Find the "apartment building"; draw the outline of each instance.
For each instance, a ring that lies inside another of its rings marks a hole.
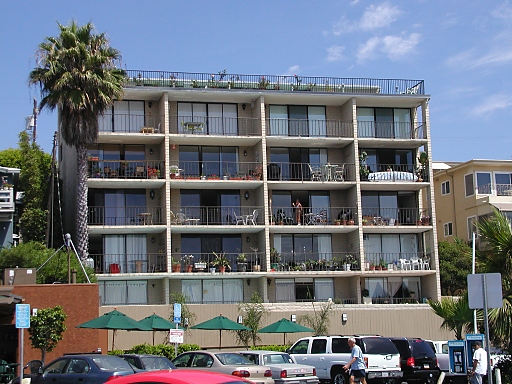
[[[183,292],[193,304],[229,304],[249,301],[253,292],[258,292],[266,303],[292,303],[329,300],[344,304],[409,304],[440,297],[432,172],[430,162],[429,99],[422,80],[305,77],[127,71],[124,100],[117,101],[101,120],[98,141],[89,147],[89,264],[95,268],[99,280],[101,305],[148,305],[169,304],[170,291]],[[75,216],[76,179],[74,150],[60,142],[61,170],[64,186],[65,231],[72,231]]]
[[[472,233],[474,229],[474,222],[490,216],[496,208],[512,220],[512,160],[481,160],[475,159],[465,162],[441,163],[434,163],[434,184],[437,218],[440,229],[438,235],[438,241],[452,241],[456,236],[466,241],[472,241]]]
[[[14,233],[14,219],[16,204],[16,192],[14,186],[17,182],[19,177],[20,169],[0,166],[0,175],[2,183],[0,187],[0,247],[8,248],[17,243],[18,235]]]

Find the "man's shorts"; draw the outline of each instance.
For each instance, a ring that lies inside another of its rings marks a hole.
[[[355,377],[356,378],[364,378],[366,377],[365,370],[356,370],[352,369],[350,375]]]

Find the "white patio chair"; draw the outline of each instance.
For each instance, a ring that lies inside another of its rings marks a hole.
[[[335,168],[334,180],[337,181],[344,181],[344,172],[345,165],[343,164]]]
[[[244,217],[241,215],[237,215],[236,212],[233,212],[233,217],[236,224],[236,225],[241,224],[245,224]]]
[[[416,269],[421,270],[420,259],[418,258],[411,258],[410,263],[411,261],[411,269],[414,270]]]
[[[410,260],[406,259],[399,259],[400,264],[400,268],[403,270],[410,270],[412,269],[411,262]]]
[[[258,211],[259,210],[255,209],[252,214],[247,216],[247,219],[246,224],[252,223],[253,225],[257,225],[257,222],[256,222],[258,215]]]
[[[310,172],[311,181],[322,181],[323,179],[323,175],[322,171],[320,167],[312,167],[311,164],[308,164],[308,165]]]

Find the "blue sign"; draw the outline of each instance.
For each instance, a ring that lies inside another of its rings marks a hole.
[[[16,304],[15,313],[16,328],[30,328],[30,305],[28,304]]]
[[[176,317],[175,315],[174,319],[174,323],[179,324],[181,321],[181,317]]]
[[[182,307],[180,303],[174,303],[174,309],[173,307],[174,315],[174,323],[179,324],[181,321],[181,317]]]

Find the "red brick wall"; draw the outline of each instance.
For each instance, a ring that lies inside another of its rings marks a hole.
[[[12,293],[23,297],[23,304],[30,304],[30,308],[46,308],[58,305],[62,306],[67,316],[66,323],[67,329],[54,351],[46,355],[46,364],[65,353],[74,352],[94,352],[99,346],[105,354],[107,350],[107,331],[103,330],[75,328],[76,326],[99,316],[99,293],[97,284],[62,284],[44,285],[33,285],[15,286]],[[36,359],[41,359],[41,353],[39,349],[33,349],[30,343],[29,334],[25,329],[24,338],[24,363]],[[20,353],[17,352],[17,360]]]

